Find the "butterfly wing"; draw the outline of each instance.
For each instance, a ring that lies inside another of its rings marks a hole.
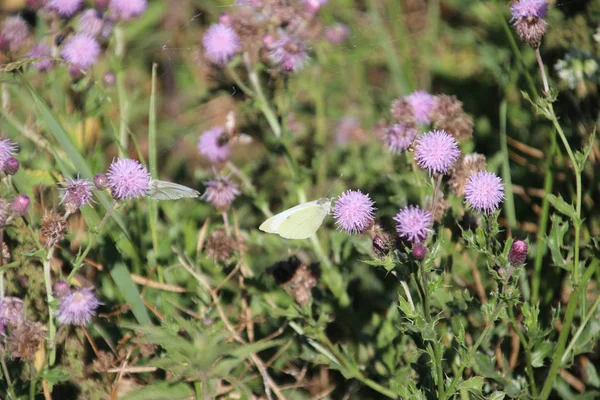
[[[281,222],[277,232],[284,238],[289,239],[306,239],[312,236],[320,227],[329,211],[329,207],[322,204],[315,204],[307,205],[300,209],[295,211]]]
[[[260,230],[269,233],[274,233],[279,234],[279,229],[282,223],[288,218],[296,212],[312,205],[317,205],[319,201],[318,200],[301,204],[293,207],[271,217],[262,223],[259,227]]]
[[[176,200],[184,198],[198,198],[201,194],[196,190],[186,186],[170,182],[155,180],[152,179],[148,196],[154,200]]]

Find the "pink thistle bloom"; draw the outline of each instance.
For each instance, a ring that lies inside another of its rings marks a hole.
[[[393,218],[397,223],[396,230],[399,236],[405,238],[409,241],[415,243],[422,243],[432,231],[433,219],[431,212],[422,210],[420,207],[411,205],[400,210],[398,214]]]
[[[147,8],[147,0],[111,0],[109,8],[119,20],[128,20],[139,16],[145,12]]]
[[[445,131],[431,131],[418,138],[415,147],[415,157],[419,166],[428,170],[430,174],[437,173],[446,174],[455,163],[460,155],[460,151],[457,143],[455,139]]]
[[[279,39],[274,41],[269,47],[270,51],[268,57],[273,63],[279,66],[285,71],[290,72],[297,72],[302,69],[309,59],[309,58],[306,52],[306,43],[299,39],[280,30]]]
[[[240,193],[237,185],[226,177],[216,179],[205,182],[206,187],[206,191],[200,198],[211,203],[220,211],[226,211],[230,206],[233,201]]]
[[[3,47],[5,47],[12,52],[16,52],[20,50],[29,36],[29,27],[26,21],[22,18],[18,16],[14,16],[12,17],[7,17],[3,22],[2,28],[0,31],[0,41],[3,42]]]
[[[27,211],[28,207],[30,203],[30,200],[28,196],[23,194],[18,194],[13,200],[10,206],[11,209],[14,214],[19,215],[24,215]]]
[[[527,242],[520,240],[515,240],[512,245],[508,257],[509,263],[514,266],[518,266],[523,264],[526,260],[527,256],[528,246]]]
[[[338,197],[334,206],[333,213],[338,229],[344,231],[349,234],[356,234],[363,231],[373,224],[374,220],[374,213],[376,210],[374,201],[370,198],[368,194],[364,194],[359,190],[347,190]]]
[[[475,209],[482,212],[489,213],[497,209],[504,198],[504,187],[501,180],[496,174],[485,171],[482,171],[472,174],[469,178],[465,186],[465,200]]]
[[[336,144],[341,145],[354,141],[360,141],[362,136],[364,136],[361,128],[360,123],[355,117],[349,116],[345,116],[339,120],[335,128],[335,140]]]
[[[414,140],[418,133],[418,131],[410,126],[405,124],[399,123],[401,124],[395,124],[388,128],[386,131],[384,139],[385,143],[389,148],[391,152],[397,154],[403,151],[407,150]]]
[[[336,23],[329,26],[325,29],[325,36],[327,40],[331,43],[336,44],[342,43],[344,41],[349,37],[350,33],[350,29],[345,25],[340,23]]]
[[[416,91],[409,95],[407,99],[413,110],[414,117],[416,122],[424,124],[430,124],[430,115],[432,111],[435,104],[434,96],[426,92],[421,90],[422,91]]]
[[[101,14],[98,10],[92,9],[86,9],[81,15],[79,19],[79,25],[77,31],[82,34],[89,35],[87,36],[95,37],[99,36],[102,32],[104,26],[104,22]]]
[[[47,6],[51,9],[57,12],[62,16],[69,17],[73,15],[82,6],[83,0],[47,0]]]
[[[522,18],[528,18],[533,17],[541,19],[545,18],[549,8],[548,4],[546,0],[520,0],[511,6],[511,12],[513,21],[514,20]]]
[[[61,52],[61,57],[76,67],[84,70],[92,66],[96,63],[101,51],[99,43],[91,36],[83,34],[75,34],[65,43]]]
[[[27,56],[31,58],[40,59],[40,60],[32,63],[33,67],[40,71],[46,71],[51,70],[54,66],[54,60],[53,62],[51,51],[49,47],[42,43],[37,43],[29,52]]]
[[[14,155],[18,149],[17,144],[1,135],[0,136],[0,165],[4,165],[6,161]]]
[[[230,145],[226,144],[221,145],[219,141],[224,131],[223,127],[216,127],[204,132],[199,138],[198,149],[201,155],[208,159],[212,163],[220,163],[228,161],[231,155]]]
[[[240,49],[240,41],[238,36],[234,29],[227,25],[219,23],[211,25],[205,33],[203,39],[203,45],[205,52],[207,58],[213,63],[223,65],[227,64]]]
[[[85,326],[89,324],[94,316],[97,308],[101,304],[92,292],[93,288],[77,289],[70,293],[67,293],[60,297],[59,307],[56,313],[59,323],[65,325],[74,325]]]
[[[313,15],[317,13],[323,5],[324,5],[329,1],[327,0],[304,0],[305,7],[308,12]]]
[[[114,199],[121,200],[131,199],[146,195],[150,187],[150,175],[145,166],[136,160],[130,159],[116,159],[110,166],[107,173],[108,186]]]
[[[64,203],[66,208],[70,211],[73,212],[88,204],[92,201],[93,193],[92,195],[93,186],[91,182],[86,179],[67,179],[64,183],[65,187],[61,189],[61,199],[60,204]]]

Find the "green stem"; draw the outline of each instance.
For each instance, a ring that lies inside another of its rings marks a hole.
[[[51,368],[53,366],[56,358],[56,349],[54,341],[56,332],[56,328],[54,324],[54,317],[55,309],[53,305],[54,298],[52,293],[53,293],[51,274],[51,262],[54,251],[54,247],[51,247],[47,253],[46,259],[44,260],[43,267],[44,278],[46,293],[46,297],[48,308],[48,347],[50,351],[49,353],[48,364]]]
[[[533,372],[532,361],[531,349],[529,344],[524,335],[515,317],[512,305],[508,305],[508,311],[509,317],[514,329],[518,336],[525,350],[526,360],[526,368],[531,387],[531,391],[533,398],[537,398],[538,394],[538,390],[536,385],[534,376]]]
[[[122,60],[124,55],[125,45],[125,37],[123,29],[121,26],[117,26],[114,30],[115,44],[115,56],[119,64],[119,67],[116,73],[116,84],[118,96],[119,118],[119,157],[124,158],[126,157],[128,150],[128,134],[127,125],[129,105],[127,98],[127,92],[125,86],[125,75],[122,66]]]
[[[203,390],[203,386],[202,382],[196,381],[194,382],[195,396],[196,400],[203,400],[203,394],[202,388]]]
[[[561,359],[561,363],[566,363],[568,356],[575,344],[577,340],[583,331],[583,330],[591,318],[597,311],[597,309],[600,304],[600,296],[598,296],[581,323],[580,327],[577,330],[566,349]],[[592,266],[589,267],[592,268]]]
[[[5,380],[8,386],[8,398],[13,399],[17,399],[17,398],[14,391],[13,382],[10,376],[6,363],[4,356],[2,356],[4,355],[0,356],[0,362],[2,366],[3,374],[5,378]]]
[[[575,287],[570,297],[558,341],[555,349],[552,363],[540,395],[539,399],[546,400],[549,396],[551,391],[557,374],[562,363],[562,360],[574,315],[580,300],[580,295],[587,285],[588,281],[594,273],[597,266],[597,262],[594,262],[585,272],[583,275],[579,285]]]
[[[255,96],[255,94],[253,90],[245,84],[243,82],[235,70],[230,64],[227,65],[227,70],[238,87],[239,87],[244,91],[246,95],[253,97]]]
[[[280,139],[282,135],[282,128],[275,113],[270,106],[262,88],[260,81],[255,69],[254,69],[249,61],[247,54],[244,54],[248,75],[251,85],[255,92],[259,108],[260,108],[276,138]]]
[[[501,151],[503,155],[502,173],[505,184],[505,207],[504,207],[510,228],[514,230],[517,224],[514,202],[514,198],[512,188],[512,184],[510,166],[509,155],[507,143],[507,102],[505,97],[500,104],[500,139]]]
[[[462,361],[458,371],[452,381],[445,393],[449,394],[451,397],[454,392],[454,390],[458,382],[462,377],[463,372],[470,363],[475,353],[493,326],[496,319],[500,313],[502,309],[502,303],[498,303],[495,308],[483,331],[480,335],[475,343],[468,353],[464,360]]]
[[[546,247],[543,242],[546,234],[549,216],[550,204],[548,196],[552,191],[553,183],[553,174],[552,170],[553,162],[553,158],[557,148],[556,131],[553,131],[551,138],[551,143],[546,162],[545,169],[546,170],[544,184],[544,196],[542,202],[542,210],[539,218],[536,248],[536,253],[534,263],[534,271],[532,281],[532,286],[531,305],[538,303],[541,276],[541,269]]]

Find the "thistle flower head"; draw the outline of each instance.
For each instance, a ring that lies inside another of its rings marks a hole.
[[[283,31],[280,31],[279,38],[272,43],[269,47],[269,58],[273,64],[278,65],[283,70],[287,72],[299,72],[304,66],[309,58],[306,52],[306,43],[298,38]]]
[[[430,115],[432,111],[435,101],[434,100],[434,96],[422,90],[414,92],[407,97],[408,102],[412,108],[414,117],[416,122],[424,124],[429,124],[430,120]]]
[[[420,243],[413,246],[412,251],[413,256],[418,260],[422,260],[425,256],[427,252],[427,248],[422,244]]]
[[[391,115],[397,120],[405,124],[410,125],[416,125],[416,120],[414,115],[414,111],[412,106],[406,97],[402,97],[393,101],[390,108]]]
[[[10,206],[11,211],[16,215],[23,215],[26,213],[29,206],[30,200],[28,196],[23,194],[18,194],[13,200]]]
[[[87,35],[93,37],[99,36],[102,32],[104,24],[103,20],[102,15],[98,10],[94,9],[88,9],[81,13],[79,20],[79,24],[77,30],[79,33]]]
[[[471,207],[481,212],[490,213],[498,208],[504,197],[504,187],[501,180],[496,174],[485,171],[481,171],[470,176],[465,187],[465,201],[471,205]]]
[[[234,253],[237,244],[235,240],[228,235],[223,229],[217,229],[211,233],[206,242],[206,252],[208,257],[218,262],[224,263],[228,261]]]
[[[62,49],[61,54],[62,58],[76,67],[85,70],[92,66],[96,63],[101,51],[99,43],[91,36],[84,34],[75,34],[67,40]]]
[[[13,157],[9,157],[4,163],[2,166],[2,170],[5,174],[10,175],[15,175],[18,171],[20,167],[20,163],[17,159]]]
[[[0,165],[4,165],[5,162],[15,154],[18,149],[17,144],[13,142],[9,139],[4,137],[5,136],[0,135]]]
[[[453,193],[461,197],[463,196],[466,183],[469,177],[476,172],[484,171],[486,167],[486,157],[477,153],[471,153],[460,157],[451,170],[450,174],[451,176],[448,184]]]
[[[325,29],[325,38],[331,43],[336,44],[340,44],[348,38],[350,34],[350,29],[345,25],[340,23],[336,23],[329,26]]]
[[[512,19],[515,20],[521,18],[531,18],[531,17],[543,19],[546,15],[548,11],[548,4],[546,0],[519,0],[512,5],[511,8]]]
[[[215,127],[203,133],[200,137],[198,145],[198,149],[201,155],[208,159],[212,163],[222,163],[228,161],[231,155],[230,147],[227,143],[223,144],[220,141],[221,136],[223,135],[224,129],[223,127]]]
[[[139,16],[144,13],[147,7],[147,0],[111,0],[109,5],[109,9],[117,19],[123,20],[125,21]]]
[[[220,211],[224,211],[228,209],[235,198],[240,192],[237,185],[229,179],[225,177],[221,177],[216,179],[205,182],[206,188],[205,192],[200,198],[211,203]]]
[[[39,71],[46,71],[51,70],[54,66],[54,62],[52,58],[52,54],[50,48],[46,45],[42,43],[38,43],[31,49],[27,55],[28,57],[41,60],[32,63],[33,67]]]
[[[86,179],[67,179],[63,184],[64,186],[61,190],[61,204],[64,204],[68,213],[73,213],[85,205],[90,203],[92,201],[93,193],[92,195],[93,186],[91,182]]]
[[[69,17],[75,14],[83,4],[83,0],[47,0],[47,7],[55,11],[62,16]]]
[[[527,256],[528,246],[527,242],[520,240],[515,240],[512,245],[508,257],[509,263],[513,266],[519,266],[523,264],[526,260]]]
[[[338,121],[335,128],[335,141],[337,145],[343,145],[351,142],[360,141],[365,137],[364,133],[362,129],[359,121],[355,118],[351,116],[345,116]]]
[[[3,47],[14,53],[19,51],[25,43],[29,35],[29,27],[26,21],[19,16],[11,16],[4,19],[0,33],[0,41],[3,42]]]
[[[473,121],[471,117],[463,111],[463,103],[454,96],[438,95],[435,98],[433,109],[431,113],[431,118],[433,125],[436,130],[443,130],[450,134],[458,141],[464,141],[472,138],[473,126]]]
[[[94,316],[96,310],[100,304],[100,303],[93,293],[93,288],[86,288],[82,289],[77,289],[60,297],[59,307],[56,313],[59,323],[65,325],[75,325],[84,326],[89,324]]]
[[[239,37],[235,31],[231,26],[220,23],[211,25],[205,33],[203,39],[203,45],[206,56],[211,62],[222,65],[227,64],[240,49],[240,41]]]
[[[53,291],[56,296],[60,298],[67,294],[71,291],[70,287],[66,281],[62,280],[59,280],[54,283],[53,287]]]
[[[435,173],[446,174],[456,161],[460,155],[460,151],[457,143],[455,139],[445,131],[431,131],[418,138],[415,147],[415,157],[419,166],[428,170],[431,174]]]
[[[396,230],[399,236],[406,239],[411,242],[416,243],[420,243],[424,241],[432,230],[433,221],[432,214],[428,211],[422,210],[420,207],[411,205],[401,209],[394,219],[397,223]]]
[[[408,149],[413,142],[418,133],[418,131],[410,125],[399,123],[398,124],[394,124],[387,129],[384,138],[385,144],[387,145],[391,152],[397,154]]]
[[[93,181],[94,179],[94,184],[98,190],[102,190],[107,188],[109,185],[108,179],[106,175],[101,173],[94,175]]]
[[[374,220],[374,214],[376,210],[374,201],[370,198],[368,194],[364,194],[359,190],[348,190],[339,196],[335,203],[333,213],[338,229],[344,231],[349,234],[356,234],[363,231],[373,224]]]
[[[512,21],[516,31],[521,41],[535,48],[539,47],[542,38],[545,33],[546,25],[544,19],[548,11],[548,4],[546,0],[521,0],[511,6]]]
[[[131,199],[146,195],[150,187],[150,175],[145,166],[136,160],[130,159],[116,159],[111,164],[106,175],[113,199],[122,200]]]

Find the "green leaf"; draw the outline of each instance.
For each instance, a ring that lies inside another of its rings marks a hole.
[[[46,369],[42,370],[40,376],[47,381],[52,385],[59,383],[59,382],[68,380],[72,377],[68,372],[58,368],[51,369]]]
[[[594,144],[596,132],[595,131],[591,134],[587,145],[584,147],[583,152],[579,151],[575,152],[575,157],[578,165],[578,169],[580,173],[584,168]]]
[[[596,368],[593,363],[587,361],[586,366],[586,371],[585,376],[587,377],[586,382],[587,384],[597,388],[600,388],[600,378],[598,375]]]
[[[536,368],[540,368],[540,367],[544,366],[544,359],[552,354],[555,350],[555,344],[548,341],[544,341],[535,347],[532,353],[532,366]]]
[[[110,273],[113,280],[119,289],[125,300],[131,307],[131,309],[137,321],[141,324],[151,324],[150,317],[140,295],[137,287],[133,281],[129,272],[123,262],[117,262],[111,270]]]
[[[483,387],[483,385],[485,381],[483,377],[479,376],[475,376],[465,381],[463,381],[457,385],[457,389],[458,391],[462,390],[466,390],[477,393],[480,393]]]
[[[194,395],[189,385],[181,382],[176,383],[162,382],[158,383],[149,385],[131,392],[122,398],[124,400],[180,400],[188,399]]]
[[[564,237],[568,230],[568,224],[564,223],[562,219],[558,216],[553,214],[551,217],[552,222],[551,231],[545,240],[547,245],[551,252],[553,263],[555,265],[570,271],[572,267],[562,255],[562,250],[564,239]]]
[[[566,203],[560,195],[558,197],[552,194],[547,194],[547,198],[552,205],[560,212],[565,215],[569,217],[574,221],[577,220],[577,217],[575,209],[571,204]]]

